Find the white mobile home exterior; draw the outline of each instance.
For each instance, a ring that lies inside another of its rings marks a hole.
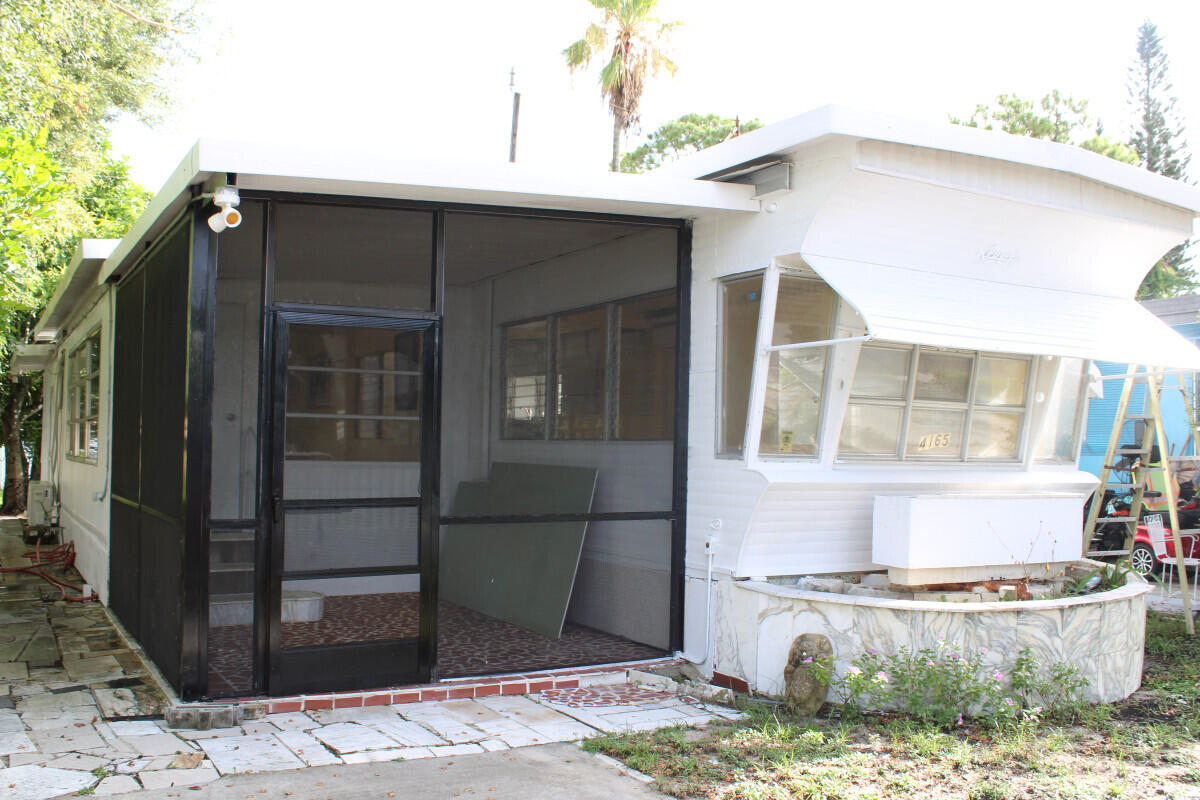
[[[54,305],[40,330],[60,347],[47,372],[47,408],[60,409],[43,442],[44,464],[57,464],[64,524],[81,553],[80,567],[103,594],[123,577],[109,553],[108,445],[111,294],[136,271],[141,253],[204,194],[227,182],[265,206],[264,260],[274,258],[273,220],[290,202],[410,202],[448,220],[438,234],[463,273],[438,291],[440,306],[416,316],[446,328],[440,365],[442,493],[485,478],[498,462],[585,467],[598,474],[568,619],[637,642],[703,659],[705,668],[773,692],[739,649],[740,621],[728,604],[708,602],[710,574],[722,598],[735,580],[884,569],[908,584],[1011,576],[1080,558],[1080,511],[1096,480],[1076,467],[1088,361],[1100,358],[1187,368],[1200,366],[1196,350],[1132,301],[1139,280],[1160,255],[1191,234],[1200,206],[1197,190],[1073,148],[971,129],[917,124],[830,106],[745,135],[648,175],[547,176],[514,168],[446,169],[382,158],[201,141],[103,264],[81,258],[64,281],[80,295]],[[625,315],[668,294],[678,299],[678,378],[673,433],[623,438],[613,409],[646,404],[613,384],[625,351]],[[270,391],[257,370],[271,358],[257,336],[257,311],[235,359],[246,366],[241,401],[213,400],[212,449],[242,454],[208,487],[214,492],[234,474],[266,477],[262,424]],[[64,459],[63,433],[75,417],[58,369],[97,325],[101,332],[99,443],[93,465]],[[558,228],[482,222],[491,209],[536,209],[545,219],[578,223],[576,247],[532,257],[531,242],[551,242]],[[591,314],[607,334],[585,382],[579,366],[553,367],[585,339],[554,338]],[[229,231],[212,236],[193,227],[192,298],[207,279],[221,281],[221,242],[234,242]],[[513,373],[518,331],[541,325],[549,376]],[[251,542],[271,539],[271,498],[253,491],[238,514]],[[261,316],[308,314],[354,311],[348,301],[288,305],[267,294]],[[314,492],[352,474],[332,461],[308,464]],[[597,426],[573,436],[549,417],[593,402],[595,421],[582,411],[572,422]],[[508,435],[513,408],[547,422],[532,437]],[[185,696],[213,695],[184,671]],[[329,402],[324,385],[306,384],[308,402]],[[516,515],[482,514],[493,525],[517,524]],[[201,251],[216,264],[214,277],[195,266]],[[536,386],[537,403],[515,396],[519,386]],[[455,249],[455,232],[481,245]],[[206,391],[201,369],[189,391]],[[264,601],[259,614],[283,613]],[[441,517],[461,518],[446,502]],[[549,524],[535,513],[524,524]]]

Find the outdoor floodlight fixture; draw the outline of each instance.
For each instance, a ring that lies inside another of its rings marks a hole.
[[[213,195],[213,203],[218,207],[218,211],[207,219],[207,223],[211,230],[217,234],[229,228],[236,228],[241,224],[243,215],[236,207],[240,201],[236,187],[226,185],[217,189]]]

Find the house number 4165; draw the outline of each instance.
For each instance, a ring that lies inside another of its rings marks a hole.
[[[948,447],[951,445],[951,432],[929,434],[921,437],[918,442],[918,451],[923,451]]]

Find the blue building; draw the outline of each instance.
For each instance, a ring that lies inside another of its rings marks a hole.
[[[1087,412],[1087,423],[1080,461],[1080,469],[1099,475],[1107,448],[1123,382],[1116,380],[1104,381],[1104,398],[1091,398]],[[1200,347],[1200,295],[1185,296],[1144,301],[1144,306],[1185,338]],[[1164,431],[1172,456],[1195,455],[1197,451],[1184,404],[1183,392],[1169,389],[1162,393],[1162,408]],[[1104,375],[1120,375],[1128,371],[1125,363],[1095,361],[1096,365]],[[1137,413],[1144,409],[1145,395],[1144,386],[1139,384],[1134,387],[1130,408],[1131,413]],[[1127,424],[1121,442],[1140,441],[1141,426],[1131,422]],[[1193,373],[1191,391],[1194,403],[1199,385]],[[1163,382],[1169,386],[1178,386],[1178,380],[1172,375]]]

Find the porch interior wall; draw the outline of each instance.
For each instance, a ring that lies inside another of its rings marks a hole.
[[[673,442],[667,441],[536,440],[504,439],[501,434],[503,324],[670,289],[675,285],[675,230],[631,228],[627,236],[522,267],[463,286],[447,288],[443,398],[443,513],[448,513],[460,482],[486,480],[492,462],[513,462],[595,467],[599,472],[592,512],[671,510]],[[567,620],[665,649],[669,645],[669,610],[670,538],[668,527],[663,521],[589,523]],[[454,263],[447,265],[448,282],[454,280]]]

